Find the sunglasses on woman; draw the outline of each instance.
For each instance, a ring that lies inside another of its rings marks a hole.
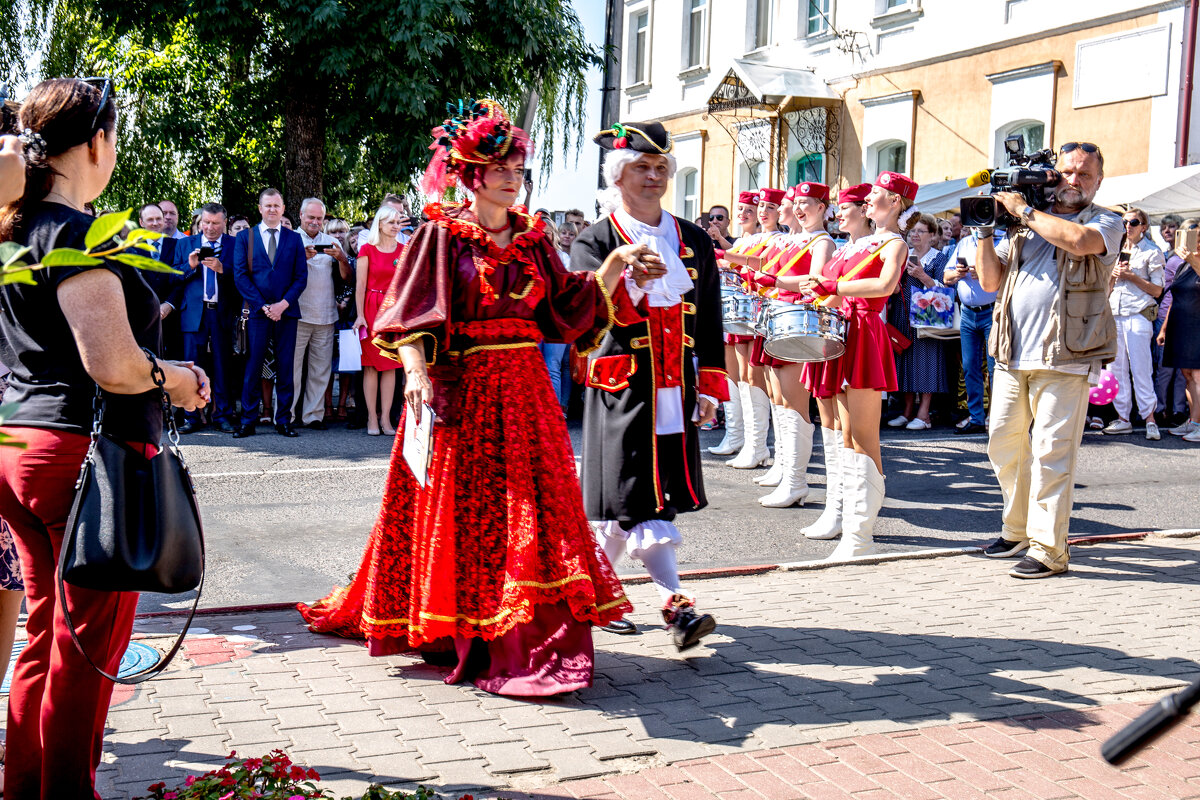
[[[115,100],[115,92],[113,82],[111,78],[103,77],[85,77],[77,79],[83,82],[98,89],[101,94],[99,104],[93,118],[89,131],[89,138],[98,131],[100,122],[100,117],[108,101],[110,94]]]

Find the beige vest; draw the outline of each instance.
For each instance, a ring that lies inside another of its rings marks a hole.
[[[1047,367],[1110,361],[1116,356],[1116,325],[1108,303],[1108,283],[1110,271],[1095,255],[1077,257],[1058,247],[1056,253],[1059,291],[1051,315],[1051,324],[1042,349],[1042,363]],[[1012,334],[1011,301],[1018,274],[1023,243],[1034,235],[1027,229],[1012,236],[1008,264],[995,302],[988,351],[1000,366],[1007,367],[1012,353],[1013,338]],[[1075,222],[1085,224],[1108,209],[1091,204],[1083,210]]]

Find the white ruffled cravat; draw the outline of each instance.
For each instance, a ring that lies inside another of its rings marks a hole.
[[[626,275],[625,282],[626,290],[634,304],[638,303],[645,295],[650,306],[669,307],[682,302],[683,296],[695,286],[679,256],[680,248],[679,234],[673,216],[663,211],[658,226],[652,226],[635,219],[621,208],[613,211],[613,216],[634,244],[644,244],[662,259],[667,271],[666,275],[650,282],[640,289],[633,280]]]

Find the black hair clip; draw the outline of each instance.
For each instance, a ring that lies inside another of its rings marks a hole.
[[[46,140],[38,133],[26,127],[18,137],[24,147],[26,157],[31,160],[39,160],[45,157],[47,148]]]

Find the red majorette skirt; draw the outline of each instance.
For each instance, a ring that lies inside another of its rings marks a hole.
[[[380,513],[352,583],[309,606],[297,606],[312,631],[366,639],[372,655],[386,655],[414,650],[458,652],[460,665],[445,680],[472,679],[486,691],[524,696],[556,694],[592,685],[591,625],[616,620],[632,609],[618,579],[603,555],[585,517],[569,437],[540,352],[531,346],[485,350],[464,357],[455,403],[460,416],[454,425],[435,425],[428,487],[420,487],[402,457],[403,437],[397,436]],[[465,672],[468,651],[479,657],[486,648],[486,666],[472,675]]]
[[[807,363],[802,373],[802,380],[816,398],[828,398],[842,392],[847,384],[851,388],[884,391],[897,391],[897,379],[894,355],[884,322],[877,311],[856,307],[849,310],[841,309],[847,316],[846,349],[841,357],[828,361]]]

